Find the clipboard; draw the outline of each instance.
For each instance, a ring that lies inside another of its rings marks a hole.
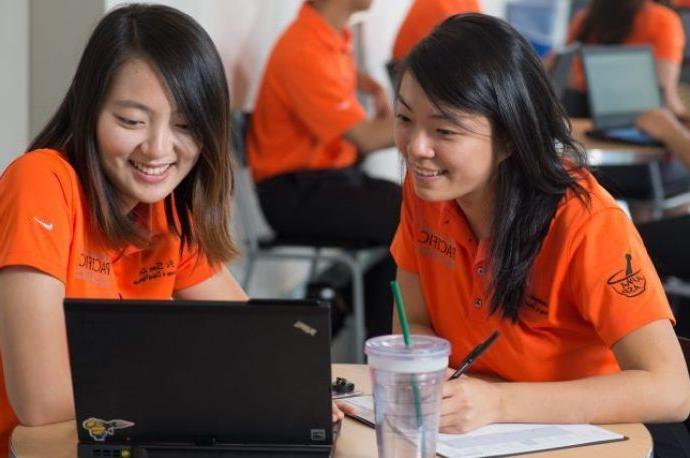
[[[446,458],[460,457],[467,458],[482,458],[499,457],[599,444],[629,440],[626,436],[613,432],[599,426],[586,424],[556,424],[507,423],[489,425],[464,434],[438,434],[436,454]],[[356,415],[348,415],[353,419],[373,428],[375,420],[373,406],[373,398],[370,394],[346,399],[342,401],[356,409]]]

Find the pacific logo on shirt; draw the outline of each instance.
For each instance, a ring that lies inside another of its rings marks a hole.
[[[79,261],[75,271],[75,277],[88,283],[89,283],[101,286],[108,286],[111,282],[111,260],[97,255],[82,252],[79,256]]]
[[[421,227],[418,232],[416,241],[418,245],[417,249],[422,256],[430,257],[434,260],[451,267],[455,266],[455,260],[457,253],[457,246],[454,240],[435,233],[430,229],[426,227]]]

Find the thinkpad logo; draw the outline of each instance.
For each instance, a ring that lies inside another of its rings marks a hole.
[[[301,321],[298,321],[294,323],[293,327],[300,330],[306,334],[313,336],[317,334],[317,330],[314,328]]]

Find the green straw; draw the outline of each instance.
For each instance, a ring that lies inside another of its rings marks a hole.
[[[403,339],[406,347],[411,347],[412,343],[409,330],[409,326],[407,321],[406,314],[403,301],[401,291],[398,282],[394,280],[390,282],[399,319],[402,329],[403,335]]]
[[[398,282],[394,280],[390,282],[397,312],[403,333],[403,340],[407,348],[412,347],[412,340],[411,338],[403,301],[402,296]],[[425,431],[423,427],[423,418],[421,408],[421,394],[418,386],[413,378],[412,387],[414,396],[415,410],[417,422],[417,426],[421,431],[421,443],[422,457],[426,455]]]

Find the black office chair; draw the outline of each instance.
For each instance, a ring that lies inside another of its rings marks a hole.
[[[385,66],[387,75],[392,88],[394,93],[397,82],[397,68],[398,61],[391,60],[391,61],[386,62]]]
[[[678,336],[679,342],[685,358],[686,365],[690,368],[690,339],[684,337]],[[689,432],[690,430],[690,416],[684,422],[684,423]]]
[[[264,219],[257,197],[246,154],[245,141],[249,126],[251,115],[246,113],[233,113],[232,149],[235,159],[235,216],[242,232],[243,249],[246,260],[241,284],[246,291],[250,288],[256,262],[261,259],[267,259],[292,262],[297,261],[308,262],[310,266],[307,282],[314,278],[320,261],[328,261],[342,264],[350,270],[352,285],[352,300],[357,362],[364,362],[363,349],[366,334],[364,292],[364,274],[369,267],[387,256],[388,246],[368,243],[361,243],[345,240],[327,240],[306,238],[284,237],[273,232],[261,237],[256,218]]]
[[[556,52],[555,53],[553,63],[548,73],[551,83],[557,98],[561,102],[563,101],[570,75],[572,64],[575,57],[578,53],[580,49],[580,42],[574,42],[574,43]]]

